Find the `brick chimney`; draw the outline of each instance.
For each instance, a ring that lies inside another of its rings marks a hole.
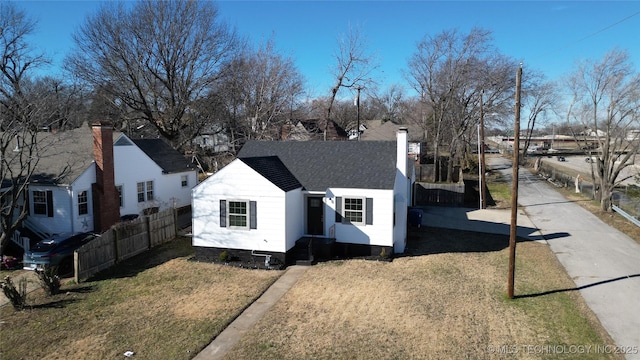
[[[119,195],[115,185],[114,165],[113,142],[113,126],[107,122],[99,122],[92,125],[93,142],[96,176],[96,182],[92,185],[94,224],[94,231],[101,233],[105,231],[120,220],[120,212]]]

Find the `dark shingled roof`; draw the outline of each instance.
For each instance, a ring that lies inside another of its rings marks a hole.
[[[268,156],[266,157],[261,157],[241,158],[240,160],[242,161],[282,190],[286,192],[302,187],[300,183],[296,178],[279,159],[277,156]]]
[[[160,139],[131,139],[137,146],[159,166],[161,167],[164,173],[177,173],[195,169],[194,165],[187,160],[186,157],[174,149],[167,143]]]
[[[328,187],[340,188],[393,189],[396,173],[396,141],[308,141],[304,142],[282,141],[249,141],[243,147],[237,157],[242,159],[254,157],[277,156],[280,160],[302,185],[308,191],[326,191]]]

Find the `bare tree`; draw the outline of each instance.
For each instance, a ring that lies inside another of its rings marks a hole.
[[[273,140],[279,138],[282,125],[291,115],[296,107],[300,97],[303,93],[303,78],[294,64],[292,59],[277,53],[272,39],[254,49],[248,49],[227,64],[224,72],[225,76],[217,85],[214,91],[217,96],[210,101],[220,101],[225,109],[222,123],[233,143],[241,143],[249,139],[266,139]]]
[[[390,121],[397,124],[401,124],[404,123],[404,116],[406,111],[405,100],[405,94],[404,90],[401,86],[394,84],[382,92],[378,93],[374,90],[369,92],[373,101],[373,105],[376,109],[378,114],[377,118],[381,119],[384,121]]]
[[[408,79],[412,87],[420,94],[429,115],[424,121],[431,123],[431,138],[434,143],[436,174],[436,182],[441,180],[438,163],[441,143],[448,143],[450,156],[447,179],[451,182],[454,165],[461,165],[470,138],[474,132],[474,126],[478,123],[480,94],[484,94],[484,111],[496,113],[506,112],[515,83],[511,74],[516,62],[500,54],[492,45],[492,40],[490,31],[474,27],[468,34],[462,35],[456,30],[445,31],[433,37],[426,36],[419,44],[416,51],[409,60],[409,68]]]
[[[4,253],[5,246],[28,213],[28,207],[25,206],[29,180],[38,162],[37,134],[38,124],[42,109],[31,102],[24,88],[31,70],[46,63],[44,56],[35,54],[27,42],[27,37],[35,30],[35,22],[27,17],[22,11],[17,10],[12,3],[0,2],[0,175],[2,179],[2,185],[0,189],[0,254]]]
[[[526,109],[525,113],[528,113],[525,140],[522,153],[526,153],[530,144],[531,138],[536,128],[541,126],[539,123],[542,117],[543,121],[547,113],[551,112],[555,113],[558,106],[558,92],[555,83],[551,82],[545,82],[541,75],[530,75],[524,86],[522,97],[522,106]]]
[[[615,49],[606,54],[600,61],[586,61],[581,63],[569,79],[568,87],[572,93],[573,99],[569,112],[568,118],[578,120],[584,127],[586,136],[594,138],[599,150],[595,154],[592,164],[592,177],[597,190],[596,199],[600,201],[601,210],[609,212],[612,208],[612,196],[614,188],[632,175],[620,176],[622,170],[632,165],[640,145],[640,140],[635,136],[629,137],[630,131],[640,129],[640,75],[635,71],[626,51]]]
[[[247,61],[247,66],[243,78],[249,81],[243,87],[245,94],[245,104],[247,108],[247,114],[250,121],[251,137],[259,139],[277,139],[282,123],[291,111],[294,103],[303,92],[303,85],[302,76],[298,71],[291,58],[284,57],[276,53],[273,41],[269,41],[264,45],[260,46]]]
[[[236,37],[234,32],[219,20],[218,10],[213,2],[189,0],[177,0],[161,1],[143,0],[132,4],[108,3],[102,6],[95,16],[89,17],[74,36],[77,49],[69,58],[70,68],[82,79],[94,86],[108,92],[131,110],[128,118],[145,120],[155,127],[160,135],[170,141],[175,148],[180,148],[189,142],[201,126],[198,117],[194,116],[192,107],[195,102],[204,97],[218,78],[221,65],[232,56],[236,48]]]
[[[338,39],[338,49],[334,56],[336,61],[335,67],[333,71],[333,76],[335,80],[335,84],[331,89],[331,93],[327,108],[327,120],[331,120],[331,114],[334,103],[340,89],[345,88],[353,89],[360,88],[366,88],[374,83],[371,74],[378,66],[373,55],[367,53],[367,44],[359,30],[349,27],[349,31],[345,36]],[[325,141],[327,130],[325,127]]]
[[[77,128],[85,121],[87,121],[87,108],[88,93],[83,85],[78,82],[71,82],[58,78],[46,76],[32,81],[25,81],[26,86],[23,87],[25,94],[33,104],[38,104],[38,106],[47,109],[46,116],[43,117],[38,125],[43,129],[58,130],[62,131]]]

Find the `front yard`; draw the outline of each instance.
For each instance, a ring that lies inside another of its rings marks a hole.
[[[408,254],[389,262],[365,260],[335,260],[310,267],[301,279],[227,355],[229,359],[335,359],[455,358],[484,359],[514,358],[549,358],[549,351],[565,351],[550,357],[563,359],[616,358],[613,354],[595,353],[595,346],[613,343],[582,299],[548,247],[534,242],[522,242],[518,247],[515,300],[506,299],[508,237],[426,227],[420,235],[412,237]],[[279,271],[250,270],[189,261],[192,251],[189,240],[182,238],[154,249],[123,264],[115,271],[83,284],[64,284],[62,294],[49,298],[40,290],[29,295],[30,308],[18,313],[10,306],[1,307],[0,359],[54,359],[58,358],[99,359],[123,357],[125,351],[134,351],[136,359],[189,359],[198,352],[280,275]],[[590,345],[591,353],[575,352]]]
[[[360,260],[326,262],[310,268],[304,276],[241,341],[226,359],[466,359],[534,358],[597,359],[607,358],[607,354],[595,353],[595,346],[613,343],[582,299],[563,269],[546,245],[532,242],[519,243],[516,279],[516,294],[520,297],[512,301],[506,298],[508,252],[508,236],[492,235],[433,228],[428,228],[409,245],[411,253],[390,263]],[[570,346],[592,346],[590,353],[579,353]],[[503,249],[496,251],[481,251],[483,245],[488,249]],[[558,353],[549,357],[550,351]]]
[[[136,359],[189,359],[205,346],[280,275],[280,271],[256,271],[188,261],[193,252],[189,238],[180,238],[120,264],[116,271],[103,274],[101,278],[86,283],[63,285],[61,294],[49,298],[40,289],[28,295],[28,303],[32,307],[17,313],[9,304],[0,309],[1,332],[0,337],[0,359],[97,359],[122,358],[125,351],[134,351]]]

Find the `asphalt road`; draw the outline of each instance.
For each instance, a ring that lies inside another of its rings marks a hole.
[[[621,350],[630,349],[631,353],[626,355],[626,359],[640,359],[640,245],[626,235],[609,226],[578,204],[567,200],[546,181],[532,174],[527,169],[519,168],[519,182],[518,201],[533,224],[541,233],[550,247],[575,283],[584,299]],[[511,160],[500,157],[493,157],[488,160],[488,166],[503,173],[509,180],[512,176]]]
[[[543,162],[555,162],[559,165],[587,174],[591,174],[591,163],[584,161],[589,156],[583,155],[578,156],[565,156],[565,161],[561,162],[557,160],[557,156],[550,157],[542,157]],[[629,166],[622,170],[618,178],[621,179],[626,179],[621,183],[624,185],[639,185],[635,178],[636,175],[640,174],[640,159],[633,165]],[[591,179],[588,175],[585,179]]]

